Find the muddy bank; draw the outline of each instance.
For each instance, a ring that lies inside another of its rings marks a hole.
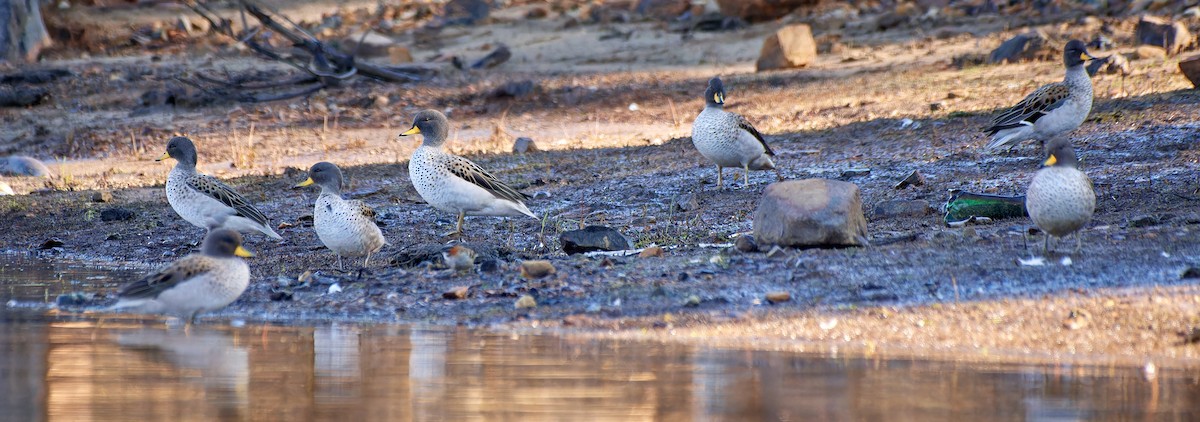
[[[752,74],[746,56],[715,54],[725,62],[669,67],[645,58],[567,73],[578,57],[568,56],[493,72],[450,74],[420,85],[400,87],[363,83],[283,103],[173,107],[131,116],[128,89],[145,89],[191,62],[181,56],[143,57],[60,63],[83,77],[89,90],[72,109],[52,106],[3,112],[14,133],[38,134],[9,145],[10,152],[71,157],[50,166],[58,175],[48,180],[6,178],[22,195],[0,198],[0,216],[12,229],[0,232],[0,249],[45,255],[162,264],[189,252],[203,231],[180,220],[166,203],[162,185],[171,163],[154,163],[171,132],[187,133],[197,140],[202,171],[224,178],[280,225],[283,243],[249,234],[253,283],[243,298],[217,316],[281,321],[338,319],[553,328],[657,337],[693,337],[728,343],[763,338],[813,341],[856,348],[907,348],[920,351],[989,351],[1046,356],[1093,355],[1195,359],[1199,348],[1185,341],[1200,322],[1192,268],[1200,262],[1196,185],[1199,94],[1165,60],[1137,60],[1122,89],[1117,75],[1099,76],[1093,117],[1071,136],[1100,197],[1095,219],[1083,233],[1084,250],[1065,264],[1061,252],[1037,267],[1018,263],[1040,251],[1040,236],[1028,237],[1028,220],[1012,219],[958,229],[945,228],[939,215],[884,215],[875,208],[891,199],[944,203],[949,189],[1008,194],[1021,193],[1041,161],[1033,145],[1000,156],[982,152],[982,128],[996,108],[1012,104],[1038,85],[1061,79],[1061,65],[1051,62],[960,68],[951,64],[956,56],[1012,34],[996,33],[921,38],[907,32],[871,36],[806,70]],[[714,174],[687,138],[705,80],[716,72],[725,75],[731,109],[755,121],[775,150],[785,178],[821,177],[851,181],[863,190],[871,248],[792,250],[773,258],[723,247],[753,228],[748,216],[773,173],[752,173],[749,185],[716,191]],[[452,243],[438,235],[453,229],[454,217],[426,207],[408,183],[406,161],[416,141],[395,139],[415,110],[428,107],[451,109],[452,147],[535,198],[529,206],[545,220],[468,218],[465,243],[495,258],[495,267],[463,275],[442,268],[436,252]],[[390,247],[363,270],[339,271],[310,228],[314,191],[289,189],[305,177],[300,170],[321,159],[339,163],[350,179],[349,195],[375,206]],[[663,257],[587,257],[562,254],[557,235],[592,223],[615,227],[638,248],[657,244],[665,249]],[[703,35],[701,42],[719,52],[754,47],[768,28],[756,25],[744,31]],[[628,23],[645,42],[670,47],[679,36],[647,23]],[[524,259],[548,259],[558,271],[543,279],[524,279],[517,268]],[[491,96],[496,87],[513,80],[537,80],[535,93],[517,98]],[[256,61],[219,49],[202,66],[245,66]],[[509,155],[512,138],[531,135],[543,152]],[[898,190],[893,186],[915,169],[926,176],[927,184]],[[517,29],[517,24],[484,25],[497,37]],[[789,292],[791,301],[767,303],[770,292]],[[534,309],[514,306],[525,294],[537,300]],[[388,107],[358,100],[387,95]],[[37,250],[50,238],[63,242],[57,249]],[[94,202],[95,191],[112,193],[107,202]],[[1066,36],[1087,31],[1064,23]],[[478,42],[463,34],[458,46]],[[117,207],[129,213],[108,219]]]

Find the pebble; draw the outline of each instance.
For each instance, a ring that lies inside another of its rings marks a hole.
[[[774,292],[770,292],[766,294],[765,298],[767,302],[772,304],[777,303],[786,302],[791,300],[791,296],[789,292],[783,291],[778,291]]]
[[[516,309],[523,309],[536,308],[537,304],[536,300],[530,295],[523,295],[516,301],[514,305]]]
[[[753,236],[754,235],[747,234],[738,237],[735,241],[734,245],[735,249],[741,252],[746,253],[758,252],[758,246]]]
[[[92,193],[92,202],[105,203],[113,201],[113,194],[109,191],[97,191]]]
[[[520,274],[527,279],[539,279],[556,273],[556,269],[553,264],[545,260],[529,260],[521,262]]]
[[[651,246],[646,248],[641,252],[637,255],[641,258],[658,257],[662,257],[664,254],[664,249],[658,246]]]
[[[453,300],[466,298],[469,290],[469,286],[456,286],[445,292],[442,295],[443,298]]]

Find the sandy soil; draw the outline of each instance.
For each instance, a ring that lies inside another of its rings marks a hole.
[[[12,229],[0,231],[0,249],[107,262],[165,263],[189,251],[202,231],[180,220],[168,206],[161,188],[172,163],[156,163],[170,134],[187,134],[199,143],[201,171],[224,178],[281,226],[282,243],[251,234],[253,287],[221,316],[283,321],[342,319],[567,329],[572,332],[623,337],[684,338],[713,344],[900,354],[936,354],[971,359],[1076,359],[1197,366],[1200,301],[1191,270],[1200,260],[1196,185],[1199,93],[1176,71],[1177,58],[1135,60],[1130,77],[1096,76],[1097,98],[1091,119],[1071,136],[1100,197],[1095,219],[1084,232],[1081,255],[1054,254],[1040,267],[1019,264],[1041,250],[1023,218],[951,230],[938,216],[875,216],[875,204],[896,199],[945,203],[948,190],[1021,194],[1041,161],[1033,145],[1000,156],[984,153],[981,129],[996,109],[1014,103],[1039,85],[1061,79],[1061,64],[1051,62],[955,67],[954,58],[985,52],[1028,26],[1029,18],[985,16],[872,33],[839,32],[841,48],[804,70],[752,73],[761,39],[781,23],[683,37],[659,22],[569,25],[566,14],[528,21],[509,10],[485,26],[445,29],[431,42],[419,31],[396,31],[418,60],[450,55],[478,58],[502,41],[514,50],[513,60],[493,70],[463,72],[444,65],[439,77],[416,84],[388,85],[361,79],[305,98],[264,104],[209,103],[146,107],[143,93],[169,89],[180,74],[258,71],[272,79],[291,71],[236,49],[214,34],[157,44],[153,48],[61,49],[36,67],[67,68],[77,76],[50,83],[51,101],[31,108],[0,110],[0,154],[28,154],[49,160],[56,176],[48,180],[4,177],[22,195],[0,198],[0,216]],[[752,228],[751,215],[759,194],[774,175],[754,172],[750,185],[714,190],[715,175],[687,138],[707,79],[717,73],[726,80],[730,110],[744,114],[767,134],[786,178],[822,177],[852,181],[862,189],[873,247],[831,250],[793,250],[776,259],[723,247]],[[436,251],[453,242],[438,235],[453,228],[453,217],[426,207],[408,183],[406,161],[417,140],[396,137],[424,107],[448,111],[454,124],[451,146],[536,198],[529,205],[544,221],[468,218],[465,243],[498,260],[498,269],[459,276],[442,269]],[[338,271],[310,227],[314,191],[288,189],[319,159],[337,162],[351,179],[350,195],[374,205],[392,247],[363,271]],[[667,250],[662,258],[565,256],[559,249],[557,234],[589,223],[617,227],[639,248],[657,244]],[[1038,20],[1055,38],[1091,38],[1099,26],[1067,15]],[[517,271],[521,259],[550,259],[559,271],[546,279],[526,280]],[[1132,18],[1106,18],[1120,52],[1131,51]],[[494,96],[497,86],[526,79],[536,82],[532,93],[516,98]],[[530,136],[544,152],[516,156],[507,152],[516,136]],[[913,169],[925,174],[928,184],[899,191],[892,187]],[[116,206],[135,212],[132,220],[103,222],[99,212]],[[513,305],[522,294],[537,298],[537,308],[517,309]],[[770,305],[765,294],[788,291],[792,300]],[[467,299],[445,299],[443,292],[469,286]],[[59,250],[35,251],[51,237],[65,243]],[[113,193],[108,204],[91,200],[98,191]],[[849,168],[871,168],[866,176],[842,175]],[[699,206],[679,209],[691,197]]]

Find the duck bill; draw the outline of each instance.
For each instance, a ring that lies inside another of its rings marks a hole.
[[[169,153],[165,153],[160,157],[155,160],[156,161],[163,161],[169,158],[171,158],[170,157]]]
[[[1057,163],[1058,160],[1057,160],[1056,156],[1052,154],[1049,157],[1044,163],[1044,166],[1052,166]]]
[[[255,255],[251,252],[247,250],[243,247],[239,245],[235,250],[234,253],[236,256],[249,258],[250,257],[254,257]]]
[[[1098,58],[1092,55],[1085,51],[1085,52],[1082,53],[1080,58],[1084,61],[1097,60]]]
[[[419,134],[421,133],[420,129],[414,125],[413,127],[406,131],[400,134],[400,136],[408,136],[412,135]]]
[[[296,188],[308,186],[313,184],[314,180],[310,177],[305,180],[295,185],[294,188]]]

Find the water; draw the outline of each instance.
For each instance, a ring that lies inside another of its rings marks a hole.
[[[684,344],[599,340],[577,336],[519,335],[462,328],[330,323],[312,327],[253,324],[237,327],[212,323],[173,329],[158,321],[52,315],[12,310],[0,312],[0,420],[348,420],[582,420],[595,421],[668,420],[1124,420],[1129,419],[1198,420],[1200,412],[1200,374],[1162,368],[1149,377],[1143,368],[1094,366],[959,363],[933,360],[905,360],[710,348]],[[45,264],[41,266],[5,267],[0,277],[6,295],[22,292],[21,300],[39,300],[65,283],[75,287],[104,272],[80,264]],[[115,280],[94,278],[106,286]]]

